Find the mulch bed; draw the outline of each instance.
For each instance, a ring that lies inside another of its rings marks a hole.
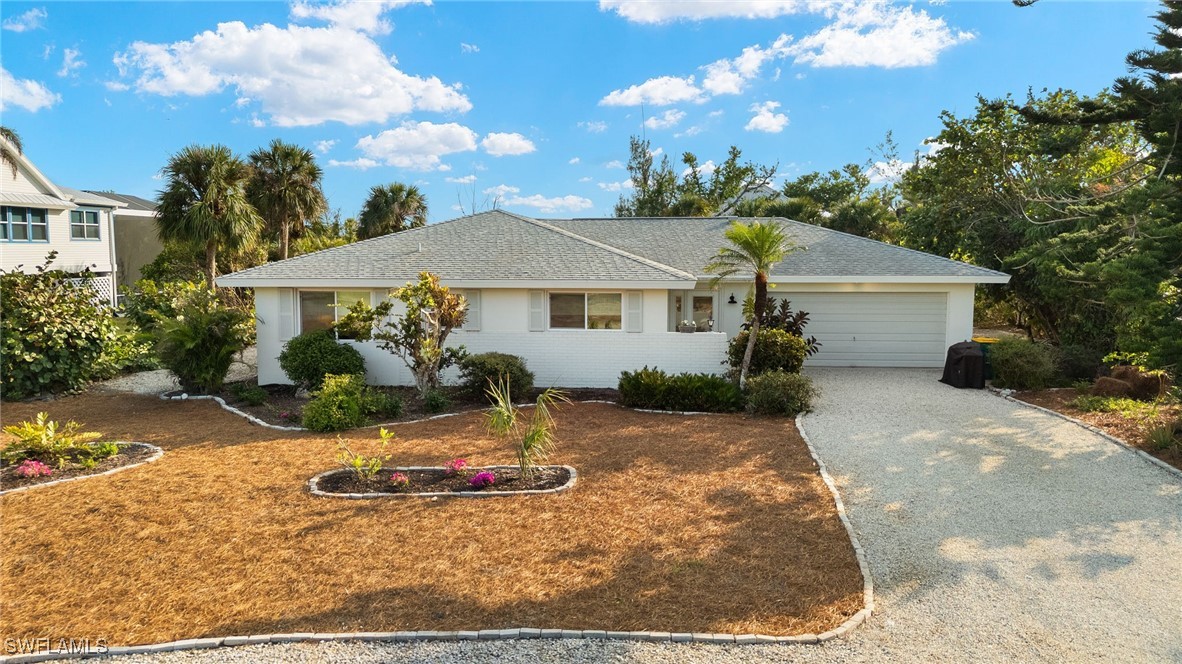
[[[531,480],[524,480],[517,469],[494,469],[495,483],[482,489],[469,484],[468,478],[484,469],[474,468],[466,475],[447,475],[443,469],[397,471],[393,469],[383,469],[371,480],[362,480],[350,471],[343,470],[321,477],[318,482],[319,491],[335,493],[444,493],[467,492],[520,491],[553,489],[564,485],[570,478],[570,472],[560,467],[541,467],[536,470]],[[400,472],[408,478],[409,484],[404,488],[396,488],[390,483],[393,472]]]
[[[253,379],[239,383],[228,383],[217,395],[229,405],[270,424],[285,426],[302,426],[301,414],[309,399],[305,396],[296,396],[296,388],[286,385],[262,385],[269,395],[262,405],[251,405],[238,398],[233,391],[234,385],[257,386],[257,381]],[[454,387],[440,388],[450,401],[448,409],[440,411],[428,409],[414,387],[382,386],[376,388],[400,399],[403,404],[403,412],[398,418],[378,416],[372,418],[375,424],[401,422],[422,419],[441,414],[460,412],[487,407],[488,401],[482,397],[474,397],[464,390]],[[614,389],[581,388],[565,390],[573,400],[594,400],[617,401],[619,392]],[[521,401],[533,401],[543,390],[537,389]],[[178,391],[169,395],[182,393]]]
[[[1159,450],[1148,444],[1146,438],[1150,431],[1159,426],[1182,419],[1182,404],[1169,404],[1159,406],[1156,416],[1142,417],[1131,417],[1118,412],[1092,412],[1079,410],[1070,403],[1080,395],[1073,387],[1032,391],[1021,391],[1014,394],[1015,398],[1061,413],[1099,428],[1107,433],[1182,470],[1182,450]]]
[[[0,417],[8,424],[46,410],[56,420],[74,419],[112,439],[145,441],[166,449],[164,460],[108,476],[0,497],[0,638],[106,638],[111,645],[151,643],[187,638],[275,633],[541,628],[787,634],[820,633],[836,627],[863,607],[862,580],[851,543],[793,420],[720,415],[692,417],[639,413],[606,404],[569,404],[557,412],[559,444],[548,462],[578,468],[580,482],[570,492],[495,500],[326,500],[307,491],[308,477],[335,464],[337,435],[264,429],[205,401],[168,402],[151,396],[85,394],[48,403],[6,404]],[[437,466],[457,456],[479,466],[515,464],[510,446],[487,435],[481,412],[394,427],[390,466]],[[370,431],[347,432],[355,451],[373,454],[377,436]]]
[[[73,463],[67,464],[65,468],[58,468],[51,465],[52,475],[29,478],[22,477],[16,474],[17,464],[0,463],[0,490],[3,491],[77,477],[99,474],[119,467],[141,462],[156,453],[148,447],[133,445],[121,445],[119,453],[98,462],[94,468],[88,469]]]

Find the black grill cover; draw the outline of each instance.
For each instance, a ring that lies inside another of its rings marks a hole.
[[[985,369],[984,354],[980,344],[971,341],[954,344],[949,348],[943,374],[940,382],[959,388],[968,388],[983,389],[985,385]]]

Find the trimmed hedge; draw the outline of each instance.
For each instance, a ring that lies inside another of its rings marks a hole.
[[[319,330],[296,336],[287,342],[279,356],[280,367],[294,383],[309,390],[316,390],[321,387],[327,375],[365,374],[365,361],[359,351],[352,347],[338,342],[331,331]]]
[[[993,369],[995,386],[1016,389],[1042,389],[1052,384],[1058,374],[1060,363],[1058,349],[1044,342],[1036,342],[1021,338],[1005,338],[992,345],[990,352],[990,361]]]
[[[622,372],[619,380],[620,404],[630,407],[658,410],[706,412],[734,412],[742,409],[744,405],[743,394],[735,385],[725,378],[716,375],[683,373],[671,375],[657,369],[645,367],[635,372]]]
[[[754,376],[770,371],[780,370],[791,373],[799,373],[807,353],[808,345],[803,338],[781,329],[769,328],[761,328],[758,333],[748,376]],[[733,337],[728,346],[728,363],[733,368],[739,368],[745,353],[750,333],[745,330]]]
[[[515,355],[496,352],[488,352],[467,356],[459,362],[462,388],[471,396],[477,397],[486,395],[490,385],[498,384],[504,376],[508,376],[510,392],[515,398],[523,398],[528,396],[534,387],[534,374],[528,370],[524,359]]]
[[[801,413],[811,411],[813,399],[819,394],[808,377],[800,374],[776,370],[749,378],[746,385],[747,412],[758,415],[774,415],[794,417]]]

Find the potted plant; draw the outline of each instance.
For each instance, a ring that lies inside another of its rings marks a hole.
[[[678,324],[677,329],[678,332],[687,333],[692,333],[697,331],[697,326],[695,322],[691,320],[683,320]]]

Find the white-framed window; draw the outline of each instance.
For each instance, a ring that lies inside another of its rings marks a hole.
[[[607,293],[597,292],[549,292],[548,297],[549,329],[619,330],[623,329],[623,300],[622,293],[616,292]]]
[[[11,242],[48,242],[48,211],[43,209],[3,206],[0,210],[0,240]]]
[[[71,240],[100,240],[100,213],[96,210],[84,209],[70,210],[70,236]]]
[[[298,293],[298,334],[319,330],[329,330],[343,316],[347,313],[348,307],[360,300],[371,304],[370,291],[335,291],[301,290]]]

